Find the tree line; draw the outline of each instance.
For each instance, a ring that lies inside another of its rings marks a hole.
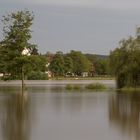
[[[53,72],[54,76],[72,76],[85,76],[82,74],[87,73],[87,76],[101,76],[109,74],[108,65],[108,59],[107,55],[105,58],[100,58],[100,57],[93,54],[83,54],[82,52],[78,51],[71,50],[69,53],[64,54],[61,52],[57,52],[53,57],[52,61],[50,61],[49,70]]]
[[[2,33],[3,31],[3,38],[0,42],[0,71],[3,75],[2,79],[6,80],[11,79],[20,79],[23,77],[23,73],[25,79],[47,79],[47,76],[46,71],[51,71],[52,75],[55,76],[64,76],[68,75],[75,76],[82,76],[82,73],[85,72],[90,76],[100,75],[104,75],[108,74],[107,65],[108,67],[108,60],[106,57],[105,59],[94,56],[96,55],[88,54],[83,54],[82,52],[73,50],[66,54],[61,53],[63,52],[58,52],[55,54],[48,54],[50,53],[42,54],[38,53],[38,49],[36,44],[34,44],[30,43],[30,39],[32,38],[32,32],[31,27],[33,23],[34,18],[34,14],[31,12],[27,10],[22,10],[24,11],[19,11],[11,13],[7,15],[2,17],[3,28]]]

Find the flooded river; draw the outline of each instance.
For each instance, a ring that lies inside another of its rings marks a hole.
[[[103,83],[110,87],[109,90],[102,91],[80,90],[73,90],[69,91],[64,88],[66,84],[78,84],[82,85],[90,83],[94,83],[96,81],[86,81],[81,81],[26,81],[27,88],[22,96],[21,92],[20,81],[8,82],[9,83],[1,82],[0,85],[0,140],[140,140],[140,93],[120,93],[115,90],[115,82],[110,80],[102,81],[97,81]]]

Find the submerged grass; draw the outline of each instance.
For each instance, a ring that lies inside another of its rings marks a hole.
[[[73,86],[69,84],[67,85],[66,85],[65,89],[70,90],[74,89],[73,88]]]
[[[124,87],[120,89],[117,90],[124,91],[128,91],[130,92],[133,91],[131,92],[136,91],[140,91],[140,87]]]
[[[87,89],[92,90],[103,90],[107,88],[104,84],[98,83],[93,83],[95,84],[90,84],[84,87]]]
[[[71,84],[66,85],[65,89],[68,90],[104,90],[108,88],[103,84],[99,83],[92,83],[94,84],[89,84],[85,86],[77,85],[79,84],[75,85],[71,85]]]
[[[81,85],[73,85],[70,84],[66,85],[65,89],[68,90],[81,90],[82,89]]]

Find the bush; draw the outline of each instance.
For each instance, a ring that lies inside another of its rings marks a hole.
[[[48,80],[48,78],[47,74],[44,73],[39,71],[35,72],[37,71],[32,71],[32,72],[28,74],[27,79],[30,80]]]

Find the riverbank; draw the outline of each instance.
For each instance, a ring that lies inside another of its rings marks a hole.
[[[104,84],[106,86],[110,88],[116,88],[116,84],[115,80],[102,80],[96,79],[98,80],[26,80],[24,81],[26,86],[44,86],[48,87],[55,86],[62,86],[64,87],[69,84],[74,85],[85,85],[85,86],[89,84],[93,84],[98,83]],[[12,80],[10,81],[0,81],[0,86],[21,86],[21,80]]]
[[[50,78],[50,80],[115,80],[115,78],[110,76],[103,76],[101,77],[58,77]]]

